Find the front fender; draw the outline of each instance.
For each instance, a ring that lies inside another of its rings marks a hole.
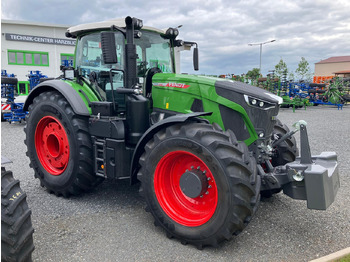
[[[55,90],[62,94],[67,100],[72,107],[75,113],[79,115],[89,116],[90,114],[86,103],[75,89],[65,82],[61,80],[50,80],[43,82],[36,86],[29,94],[24,104],[23,110],[28,111],[29,105],[33,103],[33,99],[41,93],[43,92]]]
[[[210,115],[213,113],[211,112],[195,112],[197,113],[181,114],[180,114],[166,118],[158,122],[150,127],[144,134],[141,138],[136,146],[132,159],[131,166],[131,175],[130,173],[131,180],[130,180],[132,184],[136,182],[136,177],[138,169],[138,161],[144,151],[144,148],[148,141],[159,131],[171,125],[173,125],[179,123],[183,123],[191,119],[197,118],[197,117]],[[205,120],[203,119],[203,121],[207,121]]]

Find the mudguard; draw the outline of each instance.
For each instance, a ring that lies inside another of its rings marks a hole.
[[[61,80],[50,80],[39,84],[30,92],[25,102],[23,109],[24,111],[28,111],[29,104],[32,104],[34,98],[43,92],[51,90],[55,90],[62,94],[67,100],[72,107],[75,113],[79,115],[89,116],[90,114],[88,109],[85,103],[77,91],[76,91],[68,84]]]
[[[144,134],[140,139],[136,146],[132,159],[131,166],[131,175],[130,173],[131,179],[131,184],[135,183],[136,181],[136,173],[138,165],[137,166],[138,161],[142,154],[144,150],[144,148],[146,144],[153,136],[156,133],[160,130],[169,126],[172,125],[179,123],[183,123],[189,120],[190,119],[197,118],[197,117],[210,115],[213,113],[211,112],[197,112],[195,113],[183,114],[179,114],[174,116],[168,117],[163,120],[160,121],[150,127]],[[203,119],[203,121],[207,121],[205,120]]]

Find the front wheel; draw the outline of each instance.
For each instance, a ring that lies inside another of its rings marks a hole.
[[[295,137],[294,138],[294,134],[292,137],[288,138],[274,148],[274,154],[272,157],[272,164],[274,167],[284,165],[291,162],[295,161],[295,160],[298,155],[299,154]],[[279,139],[284,135],[290,132],[289,128],[278,119],[277,120],[275,126],[274,124],[273,132],[271,138],[272,142],[273,142]]]
[[[281,166],[294,161],[299,154],[295,137],[293,136],[288,138],[273,149],[273,155],[271,159],[271,163],[273,167]],[[284,135],[290,132],[289,128],[278,119],[277,120],[274,126],[273,131],[271,138],[272,143],[280,138]],[[266,198],[270,198],[274,194],[278,193],[283,189],[281,188],[274,189],[264,190],[260,192],[262,197]]]
[[[256,209],[259,200],[260,180],[257,176],[255,159],[250,156],[244,143],[239,143],[231,133],[217,130],[211,125],[202,123],[190,123],[173,125],[155,134],[145,147],[145,152],[140,159],[141,168],[138,174],[138,178],[141,182],[141,194],[145,197],[148,207],[155,219],[155,223],[162,226],[166,230],[169,237],[176,237],[183,243],[190,243],[200,248],[204,246],[215,246],[224,240],[229,240],[233,234],[240,233],[250,220]]]
[[[92,148],[92,144],[88,129],[88,119],[81,116],[76,115],[66,99],[59,93],[54,91],[46,92],[40,94],[29,107],[29,114],[25,128],[26,138],[25,143],[28,149],[27,154],[30,160],[30,166],[35,170],[35,177],[40,179],[41,185],[47,188],[50,193],[67,197],[70,195],[77,195],[82,192],[92,189],[99,180],[93,173]]]

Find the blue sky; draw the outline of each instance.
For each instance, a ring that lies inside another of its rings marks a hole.
[[[243,1],[213,0],[142,1],[96,0],[47,0],[43,1],[23,0],[1,0],[1,18],[5,19],[73,25],[129,16],[134,16],[143,20],[145,25],[161,28],[173,27],[181,25],[179,39],[199,42],[200,74],[242,74],[255,67],[259,68],[259,46],[248,46],[249,43],[259,43],[275,39],[275,42],[263,45],[262,52],[262,71],[264,75],[274,68],[281,58],[285,61],[290,71],[295,71],[302,56],[310,63],[310,70],[314,71],[314,63],[332,56],[350,55],[350,1],[346,0],[304,0],[247,0]],[[194,73],[192,69],[192,53],[183,51],[181,68],[183,72]]]

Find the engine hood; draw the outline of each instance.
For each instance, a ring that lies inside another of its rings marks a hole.
[[[217,80],[215,84],[216,89],[221,89],[226,90],[230,92],[234,92],[239,93],[243,95],[247,95],[251,97],[258,98],[267,102],[280,104],[284,101],[283,100],[282,98],[272,93],[258,87],[247,84],[241,82],[229,80]]]

